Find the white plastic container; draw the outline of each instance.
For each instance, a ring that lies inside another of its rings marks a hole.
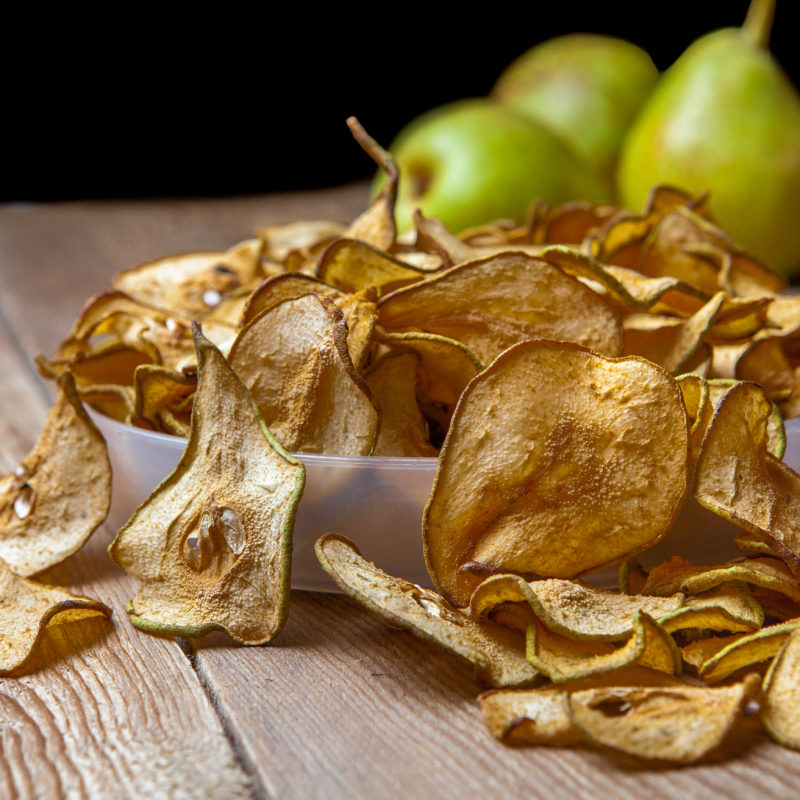
[[[437,460],[433,458],[350,457],[302,454],[297,456],[306,466],[306,487],[299,505],[294,531],[292,582],[293,588],[329,592],[338,590],[320,567],[313,550],[315,540],[325,532],[337,532],[356,542],[363,554],[387,572],[430,587],[422,553],[421,536],[422,513],[433,483]],[[112,500],[108,521],[115,532],[158,484],[177,465],[186,443],[185,439],[125,425],[92,411],[92,416],[107,441],[113,471]],[[662,541],[639,557],[647,568],[677,553],[699,564],[712,564],[740,554],[732,544],[733,525],[702,508],[689,496],[673,528]],[[800,473],[800,418],[786,422],[787,448],[784,460]],[[602,586],[616,586],[617,569],[613,568],[588,577],[592,582]]]

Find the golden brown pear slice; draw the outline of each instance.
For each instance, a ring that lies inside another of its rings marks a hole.
[[[765,728],[773,739],[784,746],[800,751],[800,628],[796,628],[786,641],[777,657],[773,661],[765,678],[763,688],[761,718]]]
[[[77,551],[106,517],[110,501],[111,471],[105,440],[85,411],[78,396],[72,374],[66,370],[58,377],[58,395],[35,446],[12,474],[0,479],[0,556],[16,574],[25,576],[34,575],[59,563]]]
[[[111,609],[101,602],[84,597],[76,596],[61,587],[43,584],[17,575],[0,558],[0,678],[24,667],[48,626],[75,621],[88,617],[100,615],[110,617],[112,613]]]
[[[505,252],[452,267],[426,280],[395,291],[381,299],[378,304],[379,323],[389,331],[417,330],[436,333],[463,343],[485,364],[489,364],[500,352],[523,339],[542,338],[575,342],[611,356],[619,355],[622,350],[622,328],[618,313],[605,299],[555,265],[520,252]]]
[[[365,373],[366,382],[378,402],[381,412],[381,423],[373,454],[377,456],[406,457],[436,457],[437,451],[429,442],[427,425],[418,407],[416,397],[418,356],[409,350],[386,353]]]
[[[329,299],[309,294],[265,310],[240,331],[230,351],[229,361],[250,391],[267,425],[279,441],[289,450],[344,455],[370,455],[377,436],[379,418],[375,400],[366,384],[354,367],[347,348],[348,330],[341,311]]]
[[[571,721],[567,708],[567,698],[572,691],[605,686],[683,686],[683,682],[672,675],[638,666],[632,666],[610,673],[596,674],[589,677],[558,684],[526,689],[498,689],[485,692],[478,697],[482,714],[492,736],[511,744],[562,746],[576,745],[585,741],[584,735]]]
[[[744,682],[722,687],[677,686],[673,687],[609,687],[579,690],[568,694],[568,710],[571,720],[591,742],[646,760],[682,764],[694,763],[709,755],[723,744],[745,712],[748,702],[758,694],[759,676],[751,675]]]
[[[761,387],[750,383],[740,383],[730,388],[719,402],[697,458],[694,493],[700,504],[765,541],[775,553],[787,562],[796,575],[800,574],[800,476],[769,452],[773,405]]]
[[[475,667],[479,678],[489,685],[497,687],[520,686],[531,683],[539,673],[525,660],[524,645],[519,634],[489,621],[476,622],[435,593],[400,578],[389,575],[364,558],[351,542],[338,534],[325,534],[316,542],[315,551],[322,567],[345,593],[386,621],[444,648]]]
[[[202,318],[216,308],[226,295],[257,280],[260,274],[260,256],[263,242],[257,239],[243,242],[224,252],[192,252],[165,257],[118,273],[113,280],[114,288],[147,305],[191,319]]]
[[[135,625],[149,632],[179,636],[199,636],[219,628],[244,645],[269,642],[281,629],[288,613],[292,532],[296,508],[304,485],[304,467],[284,451],[266,427],[248,391],[215,346],[197,329],[195,333],[199,372],[189,440],[179,465],[135,512],[108,548],[113,561],[143,582],[128,610]]]
[[[688,477],[688,423],[679,386],[662,368],[638,357],[609,359],[568,342],[527,341],[510,348],[471,382],[462,395],[441,452],[436,477],[423,517],[423,543],[429,572],[437,589],[457,605],[466,605],[473,590],[488,572],[515,572],[567,578],[612,564],[659,541],[672,524],[685,497]]]

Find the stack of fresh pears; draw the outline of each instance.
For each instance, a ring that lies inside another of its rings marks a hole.
[[[397,210],[400,229],[409,227],[414,207],[443,220],[450,228],[461,230],[493,218],[521,219],[533,199],[543,198],[553,204],[574,200],[615,203],[640,209],[651,186],[667,183],[696,193],[709,190],[714,218],[729,235],[778,272],[790,277],[800,276],[800,227],[793,218],[800,212],[800,95],[767,49],[776,0],[753,0],[743,27],[718,30],[697,40],[662,76],[643,49],[615,37],[579,34],[559,37],[538,45],[513,62],[498,80],[489,98],[463,100],[429,111],[403,129],[390,148],[401,170]]]

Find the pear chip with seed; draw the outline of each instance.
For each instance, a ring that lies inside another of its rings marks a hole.
[[[217,348],[195,327],[199,385],[194,400],[189,441],[179,465],[136,511],[108,548],[113,561],[142,582],[136,598],[129,604],[129,613],[135,626],[156,634],[192,637],[219,629],[242,644],[263,644],[273,639],[286,621],[290,586],[291,540],[295,511],[304,486],[304,467],[284,451],[266,427],[252,397]]]

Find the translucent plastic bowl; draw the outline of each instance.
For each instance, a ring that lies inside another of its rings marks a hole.
[[[324,532],[337,532],[353,540],[367,557],[387,572],[425,586],[430,585],[421,549],[421,516],[432,486],[437,460],[432,458],[351,457],[299,454],[306,468],[306,487],[299,505],[294,532],[292,586],[298,589],[332,592],[337,589],[320,567],[313,551],[314,542]],[[114,531],[122,526],[140,503],[177,464],[186,444],[184,439],[124,425],[93,411],[92,416],[106,439],[113,471],[112,500],[108,521]],[[734,527],[688,498],[674,526],[663,540],[640,556],[643,565],[650,566],[678,553],[698,564],[711,564],[739,554],[731,542]],[[787,449],[784,461],[800,472],[800,418],[787,422]],[[589,580],[601,586],[616,586],[617,568],[589,575]]]

